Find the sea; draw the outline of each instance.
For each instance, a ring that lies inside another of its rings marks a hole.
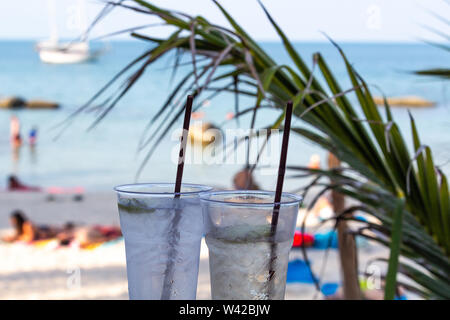
[[[37,186],[83,187],[88,191],[112,191],[115,185],[137,182],[175,182],[176,164],[173,160],[178,151],[177,136],[170,131],[156,147],[149,145],[140,150],[139,144],[143,137],[151,136],[153,131],[146,131],[147,125],[169,96],[176,83],[189,69],[190,56],[185,56],[182,61],[186,62],[172,79],[173,54],[151,66],[135,85],[106,117],[92,129],[88,130],[98,115],[98,108],[70,119],[69,126],[65,120],[95,94],[127,64],[150,47],[147,43],[138,41],[116,41],[92,44],[108,50],[95,61],[70,65],[51,65],[42,63],[34,49],[35,41],[0,41],[0,97],[18,96],[24,99],[41,99],[59,102],[61,106],[58,110],[0,110],[0,189],[5,188],[9,174],[16,174],[24,183]],[[433,108],[411,108],[423,144],[431,146],[436,164],[446,173],[450,173],[450,94],[448,81],[420,77],[413,74],[414,70],[450,66],[450,53],[423,43],[340,43],[349,60],[364,79],[370,84],[373,95],[400,96],[415,95],[437,103]],[[185,164],[183,182],[206,184],[224,188],[231,188],[233,175],[243,167],[242,160],[230,161],[190,161]],[[235,112],[234,97],[231,93],[224,93],[206,101],[198,111],[202,113],[204,122],[210,122],[223,129],[250,128],[251,114],[239,118],[239,123],[234,119],[227,121],[231,113]],[[314,52],[321,52],[344,89],[352,88],[342,59],[334,46],[329,43],[298,42],[294,45],[306,62],[312,67]],[[293,134],[289,144],[288,165],[304,166],[308,164],[313,153],[320,156],[322,166],[326,166],[326,152],[300,136]],[[272,161],[262,163],[255,172],[256,181],[262,189],[273,190],[276,184],[276,167],[279,154],[276,150],[269,155]],[[24,145],[14,153],[11,147],[9,137],[10,117],[16,115],[20,120]],[[262,46],[278,64],[292,64],[281,43],[265,41]],[[411,148],[411,128],[406,108],[392,108],[395,119]],[[263,128],[275,122],[281,112],[269,109],[262,109],[257,113],[256,128]],[[286,191],[296,190],[305,185],[305,180],[288,171],[285,186]],[[32,127],[38,127],[37,145],[33,148],[27,144],[27,136]],[[242,97],[238,104],[242,110],[254,106],[253,97]],[[137,178],[137,173],[151,147],[156,148]],[[302,120],[295,119],[292,126],[303,126]],[[251,161],[256,158],[256,148],[252,148]],[[181,118],[173,128],[181,128]],[[350,99],[357,106],[355,97],[350,95]],[[209,93],[204,93],[203,98],[207,98]]]

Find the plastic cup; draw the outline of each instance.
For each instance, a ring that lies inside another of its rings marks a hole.
[[[201,195],[201,201],[205,222],[206,234],[205,238],[209,251],[209,258],[212,300],[284,300],[289,253],[292,246],[297,216],[301,197],[293,194],[283,193],[281,198],[278,222],[275,232],[271,231],[271,225],[275,193],[262,191],[222,191],[205,193]]]
[[[201,193],[211,190],[208,186],[189,184],[182,184],[180,193],[174,194],[174,183],[153,183],[149,184],[135,184],[116,186],[121,227],[125,242],[129,299],[176,300],[180,299],[195,300],[196,294],[201,240],[204,232],[204,227],[199,197]]]

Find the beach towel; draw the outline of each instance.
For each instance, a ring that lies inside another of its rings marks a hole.
[[[335,294],[339,288],[339,284],[337,283],[324,283],[321,287],[321,291],[324,296],[330,296]]]
[[[304,260],[298,259],[295,260],[291,261],[288,264],[287,279],[287,283],[314,283],[314,279],[307,265]]]
[[[55,249],[64,248],[76,248],[82,250],[87,250],[91,251],[101,247],[105,247],[117,244],[123,240],[123,237],[117,237],[119,238],[112,239],[108,241],[98,242],[82,245],[76,241],[72,241],[69,246],[61,245],[59,240],[55,238],[46,239],[42,240],[38,240],[26,243],[25,244],[41,249],[51,250]],[[24,244],[23,241],[19,243]]]
[[[314,240],[314,236],[309,234],[303,234],[299,231],[295,231],[293,245],[293,247],[300,247],[303,245],[303,241],[304,241],[304,245],[305,247],[309,247],[313,245]]]
[[[92,243],[87,245],[80,246],[81,249],[88,250],[94,250],[101,247],[106,247],[117,244],[123,240],[123,237],[119,237],[108,241]]]
[[[37,248],[45,250],[52,250],[56,249],[61,246],[60,245],[59,240],[55,238],[52,238],[48,239],[44,239],[27,242],[26,244],[34,247]]]

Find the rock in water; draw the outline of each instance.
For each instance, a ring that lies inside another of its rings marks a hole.
[[[416,107],[429,107],[434,106],[435,103],[433,102],[417,96],[404,96],[402,97],[389,97],[388,96],[387,101],[390,106]],[[374,102],[378,105],[384,105],[384,101],[383,97],[374,97]]]
[[[58,103],[50,101],[40,100],[29,100],[26,104],[26,108],[31,109],[57,109],[61,106]]]
[[[16,109],[21,108],[25,106],[25,100],[19,97],[8,97],[0,99],[0,108],[9,109]]]

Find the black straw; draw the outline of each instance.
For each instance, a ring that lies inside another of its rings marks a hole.
[[[181,210],[176,208],[169,234],[169,242],[170,248],[168,254],[166,269],[164,274],[163,287],[161,295],[161,300],[167,300],[171,298],[172,294],[172,287],[174,280],[173,281],[175,270],[175,263],[177,252],[176,248],[178,244],[179,237],[176,236],[181,218]],[[184,165],[185,153],[186,148],[193,101],[193,96],[189,95],[187,98],[184,121],[180,147],[179,157],[175,187],[175,198],[180,198],[181,185]]]
[[[288,101],[286,109],[284,128],[281,152],[280,160],[279,164],[278,173],[277,183],[274,202],[274,206],[272,215],[270,236],[271,234],[271,253],[269,265],[269,275],[268,279],[269,283],[268,290],[268,297],[270,300],[270,296],[273,290],[274,282],[272,281],[275,274],[274,265],[277,258],[277,245],[275,239],[276,232],[278,221],[284,178],[286,167],[286,163],[289,139],[290,133],[292,113],[293,109],[293,105],[292,101]]]
[[[184,120],[183,127],[183,131],[181,139],[179,155],[177,171],[176,177],[175,188],[174,192],[177,199],[180,195],[181,187],[185,156],[185,150],[186,150],[188,134],[193,102],[193,96],[188,94],[186,105]]]
[[[278,171],[278,177],[277,181],[275,197],[274,201],[275,203],[272,216],[271,227],[271,234],[274,235],[277,227],[281,199],[283,186],[286,167],[286,163],[291,123],[293,104],[291,101],[288,101],[286,109],[285,120],[283,136],[281,153]]]

